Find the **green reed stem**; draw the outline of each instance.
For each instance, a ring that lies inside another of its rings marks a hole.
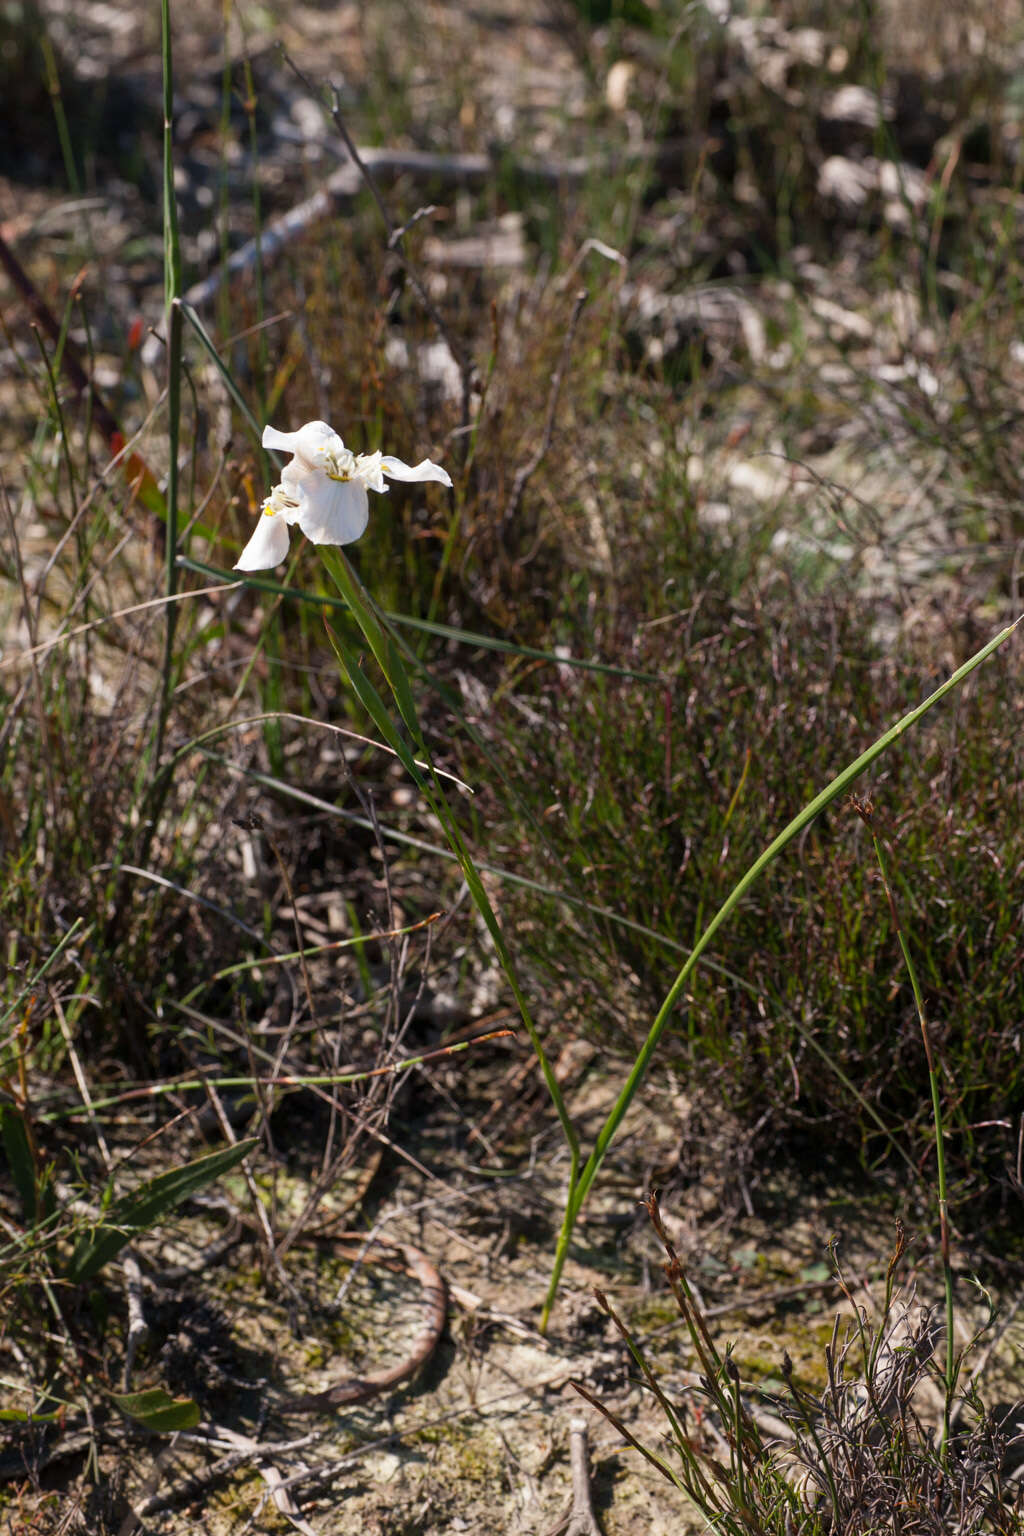
[[[51,407],[56,421],[65,468],[69,486],[69,500],[70,506],[69,521],[74,521],[77,502],[77,490],[74,470],[55,369],[48,354],[42,334],[38,327],[34,327],[34,334],[39,347],[49,386]],[[62,326],[62,340],[65,333]]]
[[[744,1463],[743,1432],[744,1428],[739,1373],[731,1356],[727,1356],[726,1370],[732,1384],[732,1407],[735,1442],[734,1461],[736,1480],[736,1495],[739,1508],[743,1511],[747,1501],[745,1484]]]
[[[59,72],[56,57],[50,37],[44,28],[39,40],[45,70],[47,91],[50,96],[69,190],[76,198],[82,193],[67,116],[64,106]]]
[[[596,1174],[643,1078],[673,1013],[697,965],[713,938],[770,864],[827,806],[842,794],[865,769],[993,653],[1016,631],[1024,615],[1001,631],[918,706],[907,714],[846,768],[794,818],[751,865],[709,923],[670,988],[623,1087],[596,1140],[595,1145],[577,1180],[571,1180],[562,1229],[558,1242],[554,1266],[542,1314],[541,1327],[545,1327],[559,1286],[575,1224]]]
[[[248,123],[250,156],[253,170],[250,180],[250,187],[257,257],[253,273],[258,365],[259,414],[265,418],[265,413],[269,359],[266,333],[263,323],[265,317],[262,242],[263,227],[259,168],[260,170],[259,139],[256,120],[257,96],[250,55],[248,47],[242,56],[245,90],[244,109]]]
[[[167,598],[164,654],[153,763],[159,769],[171,692],[177,606],[173,601],[178,581],[177,557],[181,388],[183,342],[180,303],[182,288],[181,251],[174,180],[173,137],[173,72],[170,18],[170,0],[161,0],[161,40],[163,87],[163,195],[164,287],[167,345],[168,389],[168,439],[169,459],[166,501],[165,544],[165,594]]]
[[[926,1056],[934,1120],[937,1172],[939,1226],[945,1297],[946,1327],[945,1396],[940,1452],[944,1455],[949,1440],[951,1407],[956,1380],[953,1278],[950,1255],[946,1168],[944,1151],[943,1120],[938,1077],[919,979],[907,938],[903,929],[889,875],[883,844],[874,826],[870,805],[857,805],[856,809],[870,830],[893,925],[897,935],[912,988]]]
[[[504,1028],[378,1067],[341,1073],[317,1075],[272,1073],[266,1076],[186,1076],[121,1090],[102,1097],[91,1096],[89,1105],[76,1105],[42,1114],[37,1118],[48,1123],[76,1118],[96,1111],[120,1106],[128,1102],[165,1097],[187,1091],[203,1091],[210,1087],[222,1090],[287,1088],[294,1089],[332,1088],[360,1083],[385,1075],[394,1075],[468,1050],[474,1047],[512,1034],[512,1030]],[[102,1092],[102,1085],[93,1085]]]
[[[612,677],[666,686],[671,680],[668,676],[619,666],[523,645],[481,632],[467,630],[389,610],[381,610],[385,618],[395,627],[422,633],[470,647],[541,661],[554,666],[565,667]],[[246,573],[242,576],[226,568],[181,555],[178,567],[226,582],[234,581],[260,591],[318,607],[327,606],[346,612],[349,605],[342,600],[279,582],[271,577]],[[194,327],[202,324],[188,306],[183,306],[185,317]],[[259,430],[254,418],[247,411],[247,418],[258,441]],[[209,343],[209,336],[197,329],[201,341]],[[211,356],[223,371],[223,363],[215,352]],[[222,373],[226,383],[231,376]]]
[[[92,932],[92,924],[84,929],[82,917],[76,917],[42,964],[15,994],[13,998],[0,1015],[0,1028],[5,1027],[8,1022],[18,1011],[25,999],[29,997],[65,949],[75,940],[81,944]]]

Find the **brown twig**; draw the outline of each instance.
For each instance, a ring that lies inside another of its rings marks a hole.
[[[237,1446],[213,1463],[190,1476],[185,1482],[158,1494],[155,1487],[146,1491],[136,1505],[133,1521],[126,1522],[118,1536],[130,1536],[144,1517],[160,1513],[178,1504],[194,1502],[211,1489],[218,1480],[251,1461],[272,1456],[277,1457],[308,1448],[316,1443],[319,1430],[299,1437],[278,1442],[249,1439],[240,1435],[232,1437]],[[202,1443],[207,1447],[214,1442],[224,1445],[226,1437],[218,1425]]]
[[[7,243],[0,233],[0,262],[14,286],[20,294],[37,324],[60,349],[62,341],[61,360],[64,372],[78,394],[92,392],[94,413],[98,424],[109,439],[119,429],[115,418],[93,387],[77,346],[72,337],[64,331]]]
[[[93,420],[103,435],[109,448],[115,454],[123,450],[125,440],[117,419],[92,380],[73,337],[62,327],[7,243],[0,233],[0,264],[23,299],[37,325],[58,346],[61,368],[77,394],[91,399]],[[141,459],[132,454],[125,462],[124,468],[131,478],[142,470],[152,480],[151,474]]]
[[[444,1282],[437,1269],[422,1251],[408,1243],[391,1248],[392,1255],[399,1257],[406,1272],[417,1280],[422,1288],[424,1315],[423,1325],[407,1355],[396,1364],[365,1375],[344,1378],[325,1390],[287,1399],[278,1405],[281,1411],[295,1413],[317,1413],[330,1412],[337,1408],[369,1400],[408,1379],[427,1361],[439,1342],[447,1320],[447,1294]],[[359,1234],[343,1234],[353,1238]]]
[[[321,189],[264,225],[259,237],[251,239],[230,254],[224,262],[186,291],[184,303],[200,311],[232,277],[252,271],[258,262],[267,263],[314,224],[347,206],[362,186],[362,174],[409,175],[458,184],[482,184],[495,176],[496,162],[486,154],[440,154],[414,150],[364,146],[357,149],[358,160],[348,159],[329,175]],[[584,157],[569,161],[517,162],[518,173],[555,185],[581,180],[595,169],[595,162]],[[437,210],[431,205],[419,208],[404,225],[390,228],[389,245],[417,223]],[[576,261],[590,251],[625,261],[601,241],[586,241]],[[619,162],[614,159],[604,162],[610,173]],[[347,153],[332,144],[321,146],[337,153]],[[302,77],[311,93],[315,89]]]
[[[59,825],[59,803],[54,765],[56,755],[46,709],[39,666],[37,660],[38,632],[23,564],[17,524],[4,480],[0,476],[0,499],[10,534],[12,551],[29,642],[28,655],[31,661],[31,678],[42,757],[49,796],[52,825]]]
[[[600,1400],[586,1385],[571,1377],[568,1385],[594,1407],[614,1427],[624,1440],[668,1480],[679,1486],[679,1482],[666,1462],[638,1439],[626,1426],[623,1420]]]
[[[294,1294],[294,1289],[285,1272],[277,1249],[275,1233],[263,1201],[260,1197],[250,1165],[250,1161],[247,1156],[241,1163],[241,1171],[246,1183],[253,1211],[252,1226],[259,1234],[262,1240],[267,1270],[272,1271],[285,1294]],[[205,1085],[209,1101],[212,1106],[225,1138],[229,1144],[236,1145],[238,1138],[215,1085],[209,1081]]]
[[[313,993],[312,983],[305,952],[305,940],[291,880],[286,864],[276,841],[263,819],[255,809],[250,809],[245,824],[250,832],[259,832],[265,839],[274,857],[291,914],[302,980],[311,1022],[314,1029],[320,1027]],[[294,1025],[294,1021],[285,1032],[277,1052],[274,1067],[275,1073],[280,1070],[289,1052]]]

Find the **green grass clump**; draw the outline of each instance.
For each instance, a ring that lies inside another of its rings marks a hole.
[[[515,740],[516,790],[543,828],[543,842],[531,844],[530,876],[595,908],[522,897],[529,944],[571,1022],[622,1051],[639,1038],[680,952],[688,950],[743,871],[814,790],[929,690],[928,672],[873,640],[870,612],[850,597],[793,606],[787,597],[731,585],[720,554],[696,538],[673,590],[681,612],[675,623],[640,628],[628,661],[663,683],[544,670],[502,681],[495,735]],[[771,1106],[771,1135],[829,1125],[829,1136],[875,1148],[878,1129],[846,1087],[849,1079],[915,1158],[928,1131],[912,1005],[864,833],[850,807],[838,802],[747,897],[681,1001],[666,1052],[688,1077],[713,1068],[714,1092],[753,1123]],[[953,1162],[978,1177],[1002,1166],[1010,1145],[1000,1129],[973,1130],[975,1121],[1016,1115],[1024,1099],[1016,1035],[1024,996],[1014,892],[1022,767],[1020,661],[1011,655],[981,676],[969,699],[888,752],[861,785],[894,843],[894,863],[924,949],[920,964],[941,1046],[955,1136]],[[505,820],[505,864],[529,844],[525,824]]]
[[[656,1445],[633,1434],[618,1414],[581,1382],[572,1384],[670,1484],[687,1495],[710,1526],[734,1536],[832,1536],[835,1532],[914,1531],[933,1536],[1018,1536],[1024,1526],[1024,1501],[1014,1472],[1006,1417],[987,1410],[974,1385],[952,1378],[943,1383],[944,1427],[938,1435],[923,1387],[934,1387],[938,1371],[931,1358],[943,1329],[934,1311],[919,1303],[906,1269],[906,1237],[900,1226],[877,1306],[870,1316],[855,1307],[853,1319],[836,1317],[825,1351],[823,1383],[812,1388],[801,1382],[787,1351],[782,1352],[780,1390],[772,1394],[759,1386],[728,1344],[721,1348],[663,1223],[656,1195],[644,1200],[666,1255],[665,1273],[699,1370],[684,1396],[666,1390],[658,1366],[600,1291],[597,1300],[624,1340],[650,1398],[662,1413],[666,1431]],[[849,1303],[854,1297],[833,1252],[836,1280]],[[993,1322],[992,1316],[957,1362],[958,1371]]]

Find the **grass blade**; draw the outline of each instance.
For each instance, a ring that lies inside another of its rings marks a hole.
[[[77,1244],[66,1271],[66,1278],[73,1283],[80,1283],[93,1277],[139,1234],[153,1227],[165,1214],[192,1194],[214,1182],[240,1162],[257,1144],[256,1139],[249,1139],[206,1155],[182,1167],[172,1168],[144,1183],[117,1202]]]

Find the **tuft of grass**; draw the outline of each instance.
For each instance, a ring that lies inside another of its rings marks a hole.
[[[688,1497],[708,1524],[733,1536],[826,1536],[837,1531],[914,1530],[934,1536],[1018,1536],[1024,1528],[1024,1495],[1008,1461],[1003,1425],[985,1405],[975,1384],[945,1398],[956,1429],[951,1439],[938,1438],[921,1391],[936,1369],[931,1362],[940,1328],[901,1276],[907,1244],[901,1225],[870,1325],[837,1264],[835,1273],[852,1309],[852,1320],[837,1315],[821,1368],[823,1388],[813,1389],[800,1380],[787,1353],[780,1364],[786,1394],[772,1396],[744,1381],[741,1366],[729,1346],[720,1349],[662,1221],[655,1195],[645,1202],[666,1256],[665,1275],[690,1339],[697,1369],[685,1398],[666,1391],[656,1366],[602,1292],[596,1297],[627,1345],[642,1383],[665,1417],[665,1439],[656,1446],[640,1440],[598,1396],[578,1382],[572,1384],[668,1482]]]
[[[731,887],[776,830],[846,758],[914,703],[929,682],[925,673],[898,667],[873,638],[862,606],[840,597],[795,611],[786,597],[753,593],[746,604],[715,590],[710,569],[676,583],[681,612],[675,622],[647,629],[630,659],[666,680],[660,685],[547,670],[505,680],[493,733],[514,746],[515,788],[544,828],[544,844],[533,848],[531,875],[555,890],[570,890],[594,910],[524,895],[516,898],[531,954],[572,1025],[621,1050],[639,1038],[678,953],[688,951]],[[916,1161],[929,1132],[922,1110],[911,1006],[898,982],[899,964],[873,893],[874,880],[857,816],[837,803],[750,896],[714,949],[715,967],[693,975],[664,1047],[686,1078],[712,1070],[718,1093],[751,1124],[772,1110],[763,1134],[776,1138],[829,1125],[829,1134],[873,1157],[880,1129],[846,1087],[851,1079]],[[974,1199],[989,1178],[1005,1178],[1013,1142],[1009,1127],[978,1123],[1013,1119],[1024,1099],[1015,1039],[1023,1000],[1015,880],[1021,774],[1021,660],[1011,653],[977,682],[968,701],[892,751],[870,771],[870,795],[898,841],[900,865],[925,948],[921,960],[949,1087],[958,1204]],[[513,801],[495,809],[507,848],[522,846],[528,833]]]

